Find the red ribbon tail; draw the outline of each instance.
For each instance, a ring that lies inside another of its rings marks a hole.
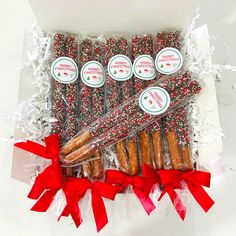
[[[134,192],[142,205],[147,214],[150,215],[151,212],[156,209],[156,207],[152,201],[149,196],[147,196],[142,192],[140,190],[134,189],[133,188]]]
[[[168,191],[168,194],[172,202],[172,203],[176,210],[179,215],[183,221],[184,221],[186,214],[186,208],[183,203],[182,201],[179,197],[177,193],[173,190],[174,191]]]
[[[108,220],[105,206],[102,198],[101,195],[98,194],[94,192],[94,190],[91,191],[92,197],[92,205],[94,217],[96,223],[97,231],[98,233],[108,222]]]
[[[212,199],[204,189],[201,185],[196,185],[188,184],[188,187],[190,191],[195,199],[205,212],[209,212],[207,211],[213,206],[215,202]]]
[[[73,220],[77,228],[79,227],[82,222],[82,218],[81,214],[78,204],[79,203],[75,204],[71,210],[70,214],[71,214]]]
[[[24,150],[28,152],[30,152],[34,154],[48,159],[49,158],[48,155],[46,147],[40,144],[30,141],[27,140],[26,142],[19,142],[14,144],[14,146]]]
[[[164,190],[161,194],[159,198],[158,199],[159,202],[165,194],[166,193],[168,193],[169,196],[173,205],[174,206],[176,211],[182,220],[184,221],[186,214],[186,208],[183,203],[181,199],[180,199],[178,195],[174,190],[170,190],[166,191]]]
[[[62,216],[68,217],[70,213],[70,210],[68,205],[66,205],[63,210],[59,217],[58,218],[58,222],[60,220]]]
[[[66,205],[61,214],[58,218],[58,222],[60,220],[62,216],[68,217],[70,214],[77,228],[80,226],[83,221],[82,218],[80,210],[77,202],[72,205]]]
[[[46,212],[50,206],[53,201],[55,196],[57,192],[57,190],[50,190],[46,191],[36,203],[31,209],[33,211],[42,212]]]
[[[46,189],[47,185],[47,181],[50,175],[51,167],[52,166],[48,166],[41,174],[37,176],[28,196],[28,198],[33,199],[38,199],[44,191]]]

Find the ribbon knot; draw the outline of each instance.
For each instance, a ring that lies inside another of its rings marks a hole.
[[[210,180],[211,176],[210,173],[201,171],[188,171],[184,172],[177,170],[160,170],[159,173],[162,185],[163,185],[163,191],[160,196],[158,200],[159,202],[167,192],[177,212],[183,221],[186,214],[186,208],[176,192],[175,189],[183,189],[183,181],[186,185],[194,198],[202,208],[206,212],[213,206],[214,202],[207,193],[202,186],[210,187]]]
[[[52,162],[44,171],[37,176],[35,181],[28,196],[29,198],[37,200],[41,195],[41,197],[37,202],[32,208],[31,210],[38,211],[42,212],[47,210],[53,200],[56,193],[61,188],[62,182],[62,173],[61,168],[59,163],[60,159],[59,156],[60,150],[60,146],[59,142],[58,135],[54,134],[48,137],[44,138],[45,146],[31,141],[19,142],[14,145],[15,146],[29,152],[46,159],[50,159]]]
[[[63,186],[63,191],[66,197],[67,203],[58,220],[63,216],[67,216],[71,215],[77,227],[82,223],[82,219],[78,203],[88,190],[89,189],[91,190],[92,204],[93,212],[96,225],[98,233],[108,222],[107,214],[103,200],[103,198],[108,198],[106,199],[114,200],[116,195],[119,191],[119,188],[103,182],[91,182],[87,179],[81,178],[73,178],[71,177],[66,179],[65,183]]]

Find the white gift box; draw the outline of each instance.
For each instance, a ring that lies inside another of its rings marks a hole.
[[[177,1],[165,0],[167,1],[151,0],[147,1],[143,0],[134,0],[128,1],[122,0],[118,1],[104,0],[97,1],[91,0],[84,1],[80,0],[74,1],[51,0],[47,1],[30,0],[33,9],[39,24],[41,28],[47,32],[94,33],[119,32],[127,32],[131,33],[142,32],[157,32],[162,30],[175,29],[186,29],[191,23],[195,8],[193,2],[183,0]],[[214,79],[213,75],[208,75],[203,78],[205,84],[204,89],[197,101],[200,113],[204,114],[204,122],[216,130],[220,129]],[[198,150],[198,161],[199,165],[207,169],[211,169],[211,164],[222,151],[222,141],[220,135],[216,137],[215,133],[210,131],[204,133],[204,136],[199,136],[199,143],[204,143],[207,145],[199,145]],[[38,168],[34,157],[22,150],[14,148],[12,167],[12,177],[29,184],[31,180]],[[34,84],[35,79],[33,75],[33,70],[27,67],[22,70],[19,92],[19,102],[26,100],[32,96],[37,90]],[[203,54],[209,52],[210,45],[209,43],[207,26],[205,25],[193,31],[190,38],[195,42],[196,49]],[[28,138],[16,127],[15,140],[16,141]],[[205,62],[211,64],[211,56],[206,54]]]

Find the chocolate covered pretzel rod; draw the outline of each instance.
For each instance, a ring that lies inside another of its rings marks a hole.
[[[100,151],[106,147],[115,143],[121,139],[125,138],[130,134],[138,131],[158,120],[161,117],[147,114],[140,108],[133,111],[133,116],[128,119],[124,120],[122,124],[119,124],[106,131],[102,134],[96,138],[95,138],[90,142],[79,148],[73,152],[64,157],[63,162],[68,165],[76,163],[84,160],[89,158],[95,151]],[[200,92],[201,88],[197,81],[193,81],[184,86],[173,91],[170,95],[171,101],[168,110],[161,116],[165,116],[167,113],[176,108],[188,100],[192,96]],[[135,95],[130,101],[132,103],[138,103],[138,99]],[[155,83],[158,85],[158,82]]]
[[[78,108],[78,82],[77,80],[74,82],[66,85],[65,88],[65,101],[66,105],[65,114],[65,134],[67,141],[74,137],[78,131],[78,124],[77,120]],[[76,65],[78,63],[77,58],[77,48],[78,50],[77,44],[74,37],[72,36],[68,36],[66,40],[66,56],[72,59],[76,62]]]
[[[179,146],[178,137],[176,131],[176,116],[175,111],[174,111],[169,114],[163,119],[164,129],[165,130],[168,147],[171,160],[172,166],[175,169],[181,169],[183,168],[182,157],[182,153]],[[177,30],[176,32],[170,32],[165,35],[165,43],[171,47],[176,47],[174,48],[180,49],[181,46],[180,41],[180,34]]]
[[[141,130],[138,134],[140,146],[140,153],[142,164],[146,164],[150,166],[152,166],[151,152],[149,136],[149,129],[148,127],[143,130]],[[153,44],[152,46],[151,43],[150,36],[148,39],[148,35],[143,35],[145,36],[134,36],[132,39],[132,58],[134,59],[141,55],[146,53],[150,53],[151,48],[153,48]],[[135,92],[138,93],[138,92],[146,87],[146,81],[143,80],[138,78],[134,77],[134,84]]]
[[[108,113],[104,116],[98,119],[89,126],[81,130],[76,137],[71,140],[66,144],[62,148],[62,155],[66,155],[86,143],[93,138],[100,135],[100,134],[114,126],[119,123],[122,123],[124,119],[129,119],[129,117],[133,115],[134,111],[139,108],[138,101],[132,103],[130,100],[126,102],[121,106],[120,106]],[[157,85],[165,89],[170,92],[180,87],[181,87],[190,82],[189,76],[187,71],[186,73],[176,76],[165,78],[159,81],[154,83],[153,85]],[[140,93],[132,96],[138,98],[140,95]]]
[[[180,151],[178,146],[177,137],[175,131],[175,124],[174,115],[172,111],[171,113],[167,114],[163,119],[163,123],[166,136],[167,140],[168,147],[171,161],[172,167],[175,169],[182,169],[182,160]]]
[[[104,90],[104,86],[97,88],[93,88],[92,95],[92,121],[93,121],[104,115],[104,95],[105,97]],[[91,162],[92,168],[92,173],[91,175],[93,179],[101,179],[103,176],[103,167],[102,163],[101,154],[100,152],[95,152],[93,156],[96,159]],[[98,40],[95,40],[93,47],[93,58],[95,61],[99,61],[104,67],[105,63],[105,43]]]
[[[78,93],[78,80],[75,81],[75,82],[68,84],[65,85],[65,121],[64,125],[65,133],[65,141],[67,141],[74,137],[78,131],[78,122],[77,118],[78,110],[78,98],[79,100]],[[78,63],[77,57],[78,51],[78,46],[76,42],[74,37],[69,35],[66,39],[66,47],[65,45],[66,52],[66,56],[74,60],[77,65]],[[68,176],[72,176],[73,174],[73,168],[66,168],[66,175]]]
[[[91,113],[92,105],[92,88],[91,88],[81,81],[80,96],[80,111],[79,118],[81,129],[85,128],[86,127],[91,123],[92,119]],[[92,40],[88,39],[85,39],[81,42],[80,47],[80,61],[81,67],[86,63],[92,60],[92,53],[93,47]],[[91,174],[91,166],[90,162],[87,162],[82,164],[82,170],[81,172],[83,177],[89,177]]]
[[[160,126],[161,124],[162,123],[158,124],[153,124],[151,127],[151,133],[153,148],[153,158],[156,170],[157,169],[163,169],[164,167],[164,159],[163,148],[163,144]],[[166,47],[171,47],[174,45],[171,45],[168,39],[168,32],[161,32],[157,34],[155,40],[155,50],[156,54],[160,51]],[[159,79],[163,77],[163,76],[164,75],[159,72],[157,72],[156,80],[157,79]]]
[[[152,155],[154,167],[155,169],[159,170],[164,168],[164,156],[163,151],[164,153],[163,146],[162,136],[161,134],[160,123],[155,122],[151,127],[151,133],[152,147],[152,151],[153,149]]]
[[[65,84],[63,84],[54,79],[53,80],[53,108],[53,113],[56,120],[57,121],[53,123],[53,128],[54,132],[58,134],[61,141],[63,142],[65,135],[63,134],[65,117]],[[54,37],[53,47],[54,53],[54,59],[65,56],[66,54],[66,47],[65,49],[66,41],[66,36],[63,34],[56,34]]]
[[[180,107],[174,111],[175,117],[175,129],[177,136],[179,146],[179,150],[181,154],[182,158],[183,169],[188,170],[192,170],[193,168],[193,163],[191,157],[191,153],[190,146],[189,141],[190,143],[189,133],[188,120],[188,116],[187,112],[186,107]]]
[[[129,174],[132,175],[137,175],[139,171],[138,149],[137,143],[137,139],[136,134],[134,134],[130,136],[126,139],[127,149],[128,160],[126,159],[126,155],[123,159],[124,161],[128,161],[129,163]],[[120,82],[121,96],[121,101],[124,102],[131,98],[134,93],[133,82],[133,78],[127,80],[126,81]],[[117,44],[119,52],[119,53],[128,57],[130,57],[128,40],[124,38],[120,38],[117,40]],[[125,141],[120,141],[124,146]]]
[[[119,81],[117,81],[112,78],[107,74],[106,84],[107,94],[107,105],[109,110],[112,110],[119,106],[121,102],[121,94]],[[117,157],[119,164],[119,168],[124,172],[128,174],[129,172],[129,167],[128,158],[125,146],[125,142],[123,140],[118,142],[117,142],[115,146]],[[106,58],[107,64],[111,58],[112,57],[118,54],[120,54],[120,48],[122,47],[121,44],[119,48],[118,43],[122,43],[120,40],[120,42],[115,38],[109,38],[108,40],[107,38],[106,51]]]
[[[164,163],[163,146],[160,129],[160,127],[156,127],[157,130],[152,131],[152,137],[154,153],[154,158],[156,166],[157,169],[161,169],[164,168]],[[156,35],[156,40],[155,49],[156,53],[157,53],[166,47],[174,47],[178,45],[177,49],[180,49],[180,42],[179,37],[176,37],[176,43],[174,39],[170,40],[170,35],[172,35],[179,36],[179,35],[176,30],[176,32],[172,33],[173,32],[167,33],[169,32],[161,32]],[[178,160],[179,156],[178,154],[178,150],[175,149],[176,142],[176,138],[174,135],[174,137],[169,134],[170,135],[167,135],[168,144],[171,145],[173,144],[172,148],[171,146],[171,151],[177,156],[173,158]],[[162,77],[162,74],[158,72],[157,75],[158,79]],[[167,114],[167,120],[171,119]],[[172,142],[172,139],[174,139],[174,142]]]
[[[149,127],[150,135],[149,140],[150,138],[151,148],[151,157],[153,165],[154,168],[159,170],[164,168],[164,164],[163,145],[162,138],[161,134],[160,123],[156,122]],[[145,49],[144,53],[151,56],[152,57],[154,57],[154,50],[153,39],[151,35],[145,35],[144,38]],[[145,81],[146,86],[150,85],[155,81],[161,77],[157,76],[156,75],[156,79],[150,80]],[[155,50],[159,50],[165,47],[163,44],[160,44],[158,49],[155,44]]]

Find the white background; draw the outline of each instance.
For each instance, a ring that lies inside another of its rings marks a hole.
[[[39,214],[29,211],[32,201],[26,198],[30,187],[10,178],[12,147],[12,140],[5,137],[10,138],[14,132],[14,123],[6,120],[6,116],[15,111],[17,104],[18,86],[24,30],[29,28],[32,23],[36,22],[28,1],[20,0],[0,0],[0,27],[1,31],[0,44],[0,73],[1,77],[0,96],[0,217],[0,235],[9,236],[22,235],[26,236],[77,235],[96,235],[96,230],[92,218],[78,229],[67,220],[57,223],[55,218],[46,214]],[[211,189],[208,191],[217,204],[206,215],[193,200],[191,204],[191,209],[188,213],[186,221],[182,223],[172,208],[153,212],[149,218],[138,207],[137,213],[131,217],[117,219],[115,223],[107,226],[99,235],[119,235],[128,236],[159,235],[192,235],[222,236],[223,235],[236,236],[236,226],[235,222],[236,216],[236,142],[236,73],[226,71],[223,75],[223,82],[217,84],[217,92],[219,105],[221,124],[225,134],[224,145],[224,151],[222,155],[222,163],[226,171],[219,177],[214,179]],[[204,23],[208,24],[210,34],[219,37],[211,42],[217,48],[212,60],[216,63],[230,63],[236,65],[236,51],[235,47],[236,37],[236,4],[234,0],[211,0],[205,1],[194,2],[201,7],[199,24]],[[225,60],[228,51],[229,59]],[[170,204],[166,197],[166,205]]]

